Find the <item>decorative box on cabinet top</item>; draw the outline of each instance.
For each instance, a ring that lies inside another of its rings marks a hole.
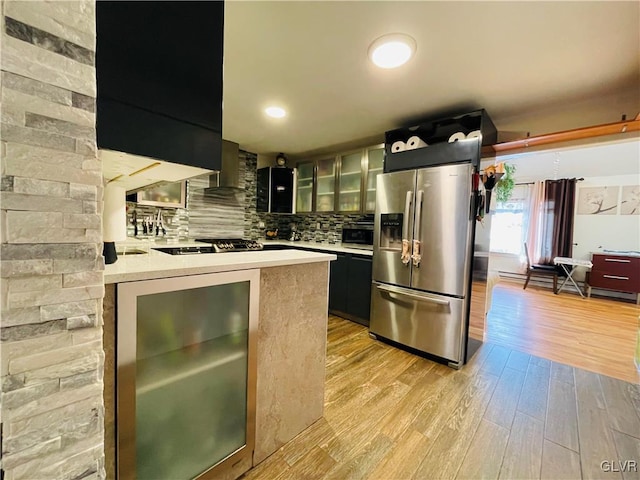
[[[451,117],[423,121],[417,125],[385,132],[385,150],[384,173],[451,163],[468,162],[479,168],[480,160],[480,146],[485,145],[493,145],[497,139],[497,129],[484,109]]]

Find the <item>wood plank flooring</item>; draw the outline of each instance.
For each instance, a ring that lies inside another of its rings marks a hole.
[[[486,478],[490,479],[565,478],[640,479],[640,386],[486,342],[464,368],[458,371],[370,339],[366,328],[331,315],[329,319],[324,417],[243,476],[244,480],[370,479],[407,480]],[[626,465],[627,471],[621,473],[621,465]]]
[[[640,319],[640,308],[637,304],[602,298],[582,298],[576,294],[565,292],[555,295],[547,288],[529,286],[525,291],[519,283],[502,281],[494,287],[491,308],[486,322],[485,341],[555,361],[561,364],[569,365],[634,383],[640,383],[640,377],[634,363],[634,355]]]

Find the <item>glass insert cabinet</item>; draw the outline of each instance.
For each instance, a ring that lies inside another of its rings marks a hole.
[[[384,151],[384,144],[381,144],[328,157],[324,156],[314,160],[302,161],[297,163],[298,174],[297,185],[297,213],[326,212],[357,213],[373,212],[375,208],[375,188],[377,175],[383,171]]]
[[[364,156],[362,151],[352,153],[340,156],[341,164],[338,186],[338,211],[349,212],[360,212],[361,206],[363,171],[362,165]]]
[[[215,478],[228,469],[244,465],[243,472],[250,468],[255,439],[256,355],[259,283],[259,270],[241,271],[120,283],[117,287],[117,397],[118,479],[170,479]]]
[[[336,161],[333,159],[324,159],[318,161],[316,165],[316,186],[315,203],[317,212],[329,212],[334,211],[335,195]]]
[[[298,164],[296,210],[297,213],[308,213],[312,212],[313,206],[314,167],[313,163]]]

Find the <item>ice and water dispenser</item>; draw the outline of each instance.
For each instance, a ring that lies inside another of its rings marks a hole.
[[[403,227],[403,219],[404,215],[401,213],[392,213],[390,214],[381,214],[380,227],[380,240],[379,248],[387,250],[395,250],[402,251]]]

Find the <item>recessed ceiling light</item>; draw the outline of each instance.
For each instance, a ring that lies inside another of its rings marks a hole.
[[[369,57],[374,64],[381,68],[389,69],[398,67],[406,63],[413,55],[416,49],[416,43],[414,39],[408,35],[396,33],[397,34],[388,34],[378,38],[371,45],[368,52]]]
[[[286,116],[286,112],[283,108],[275,106],[270,106],[265,109],[265,113],[269,116],[273,118],[282,118]]]

